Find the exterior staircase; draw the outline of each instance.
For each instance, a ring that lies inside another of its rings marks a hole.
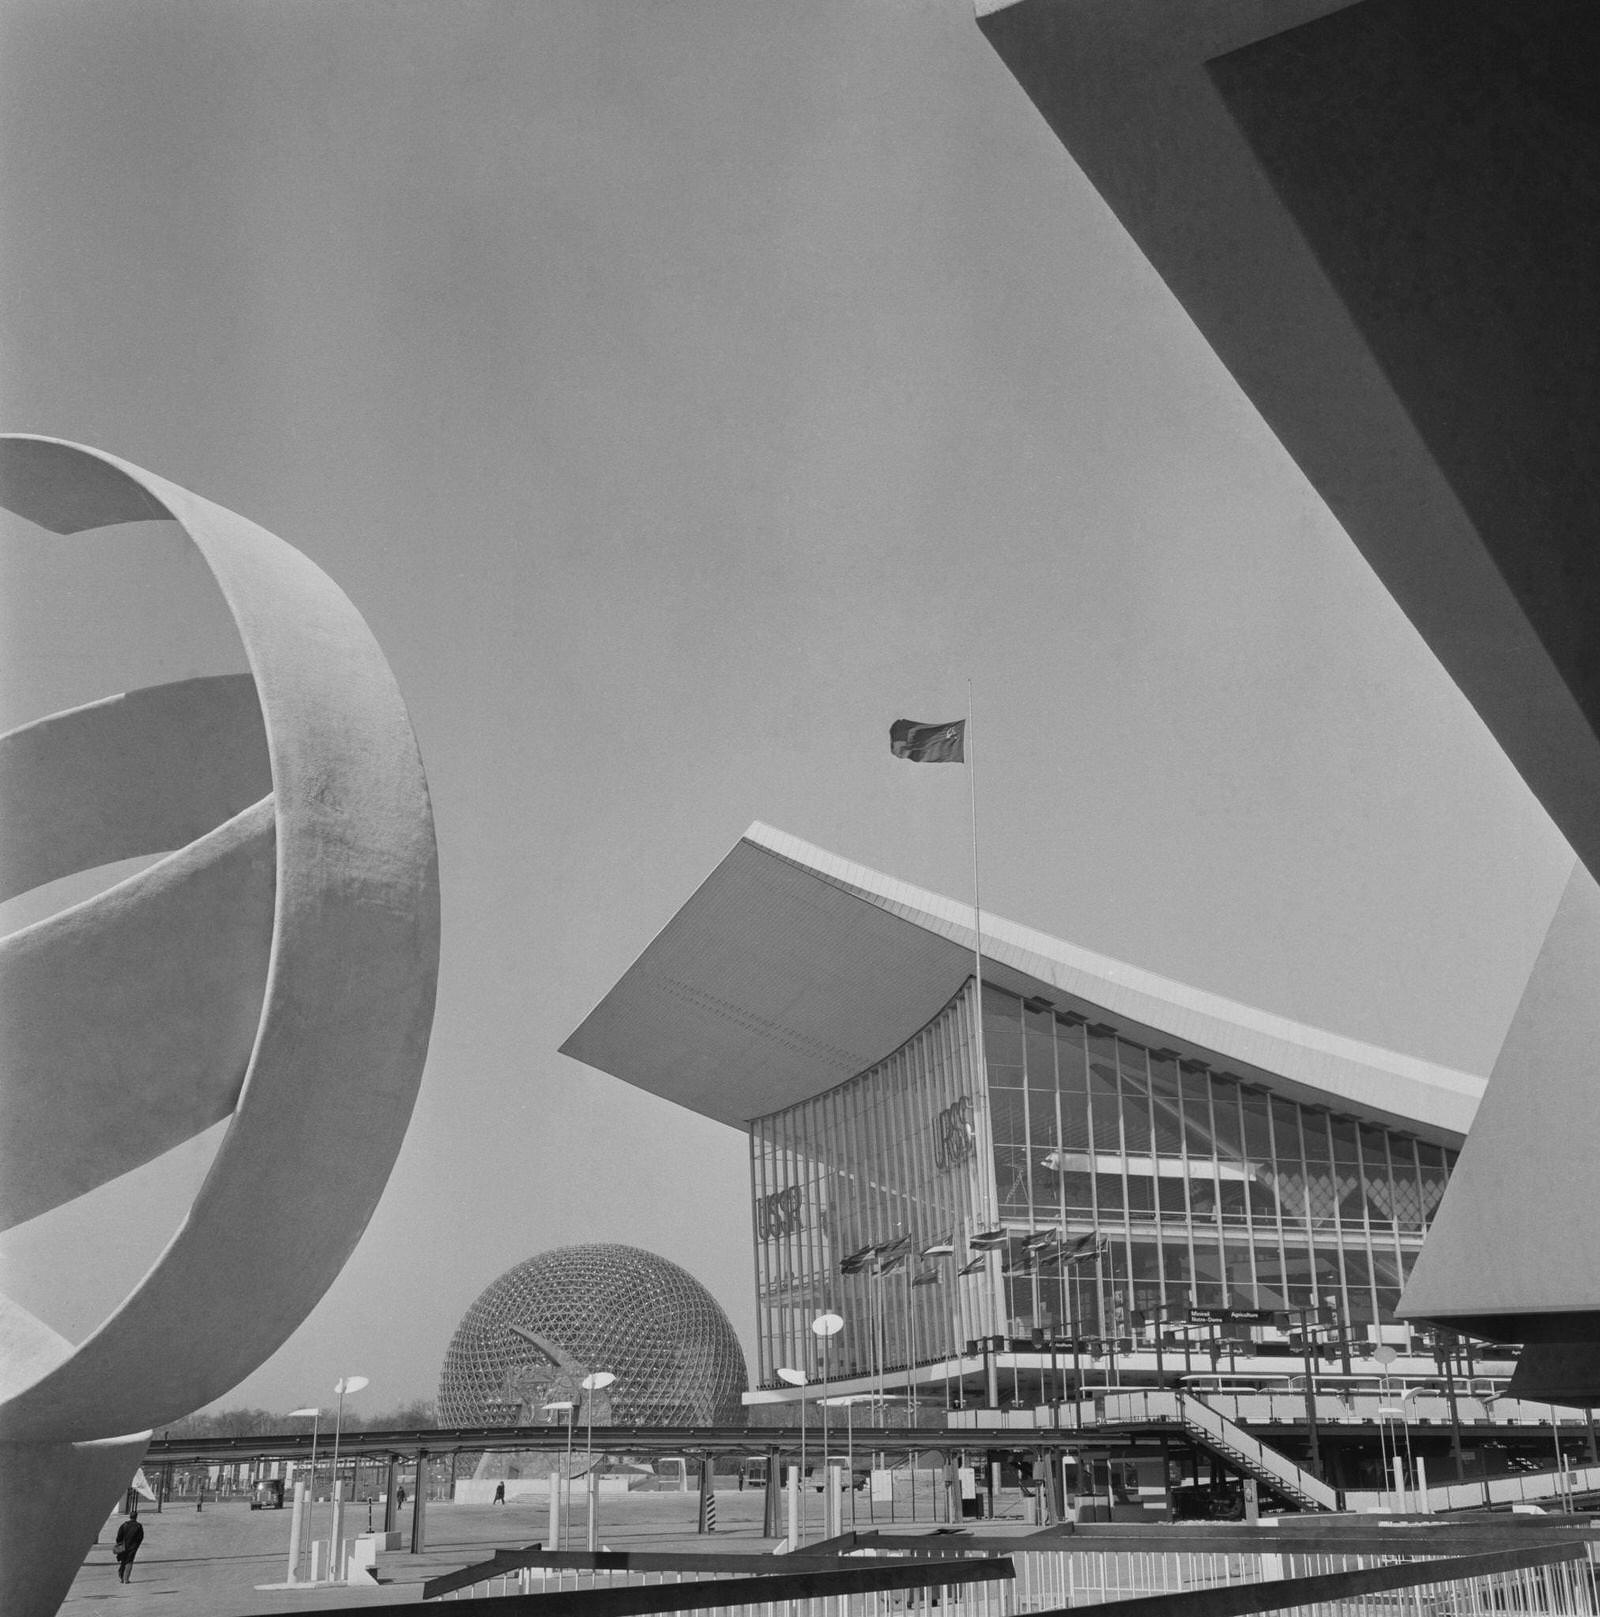
[[[1280,1451],[1260,1441],[1195,1395],[1168,1390],[1110,1394],[1095,1400],[1095,1418],[1108,1424],[1171,1420],[1209,1451],[1303,1510],[1335,1511],[1340,1507],[1336,1490],[1301,1468]]]

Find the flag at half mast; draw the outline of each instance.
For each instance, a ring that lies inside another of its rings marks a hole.
[[[920,763],[963,762],[966,720],[931,724],[901,719],[894,721],[890,729],[890,745],[893,756]]]

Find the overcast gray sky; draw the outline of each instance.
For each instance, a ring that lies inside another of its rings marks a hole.
[[[561,1058],[555,1049],[755,817],[934,890],[970,897],[964,774],[891,761],[889,721],[959,717],[974,681],[986,908],[1093,949],[1297,1019],[1486,1074],[1570,867],[1570,853],[1487,734],[976,30],[967,0],[272,0],[0,0],[0,418],[112,451],[258,520],[318,561],[361,608],[394,666],[420,739],[437,811],[445,911],[440,1003],[421,1099],[385,1200],[344,1274],[301,1331],[223,1404],[328,1402],[336,1375],[367,1373],[374,1410],[433,1391],[450,1331],[479,1290],[523,1256],[582,1238],[632,1241],[683,1263],[719,1297],[749,1345],[753,1318],[744,1138]],[[116,690],[242,663],[201,566],[160,528],[63,542],[11,520],[2,529],[0,728]],[[70,1335],[87,1332],[160,1249],[203,1165],[206,1139],[0,1242],[5,1289]]]

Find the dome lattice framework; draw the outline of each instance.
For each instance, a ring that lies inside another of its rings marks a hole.
[[[536,1255],[501,1275],[471,1305],[451,1340],[441,1373],[437,1412],[442,1425],[562,1423],[567,1412],[544,1410],[546,1404],[571,1400],[576,1420],[605,1424],[658,1426],[739,1424],[743,1419],[739,1395],[749,1386],[743,1352],[726,1314],[702,1285],[684,1269],[654,1254],[627,1245],[592,1243],[560,1248]],[[581,1380],[596,1371],[611,1371],[617,1380],[586,1409]]]

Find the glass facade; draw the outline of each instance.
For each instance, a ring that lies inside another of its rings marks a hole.
[[[841,1313],[847,1325],[830,1347],[829,1373],[863,1374],[948,1352],[950,1343],[989,1329],[997,1309],[992,1275],[960,1275],[953,1256],[923,1254],[948,1237],[955,1251],[992,1203],[992,1160],[975,1057],[974,996],[971,983],[930,1023],[885,1061],[832,1090],[751,1124],[756,1274],[762,1383],[772,1383],[779,1368],[800,1369],[813,1378],[822,1368],[809,1322],[823,1309]]]
[[[1277,1310],[1336,1304],[1359,1338],[1372,1323],[1392,1323],[1401,1289],[1455,1161],[1454,1151],[1241,1081],[1235,1076],[988,985],[983,992],[987,1083],[977,1081],[971,983],[933,1022],[887,1060],[831,1091],[754,1123],[751,1143],[763,1382],[781,1366],[816,1370],[808,1321],[823,1308],[846,1317],[831,1369],[854,1374],[939,1356],[975,1337],[1075,1330],[1080,1335],[1129,1335],[1131,1312],[1167,1305]],[[970,1237],[1001,1225],[1009,1237],[986,1254]],[[1058,1230],[1064,1239],[1030,1253],[1027,1234]]]

